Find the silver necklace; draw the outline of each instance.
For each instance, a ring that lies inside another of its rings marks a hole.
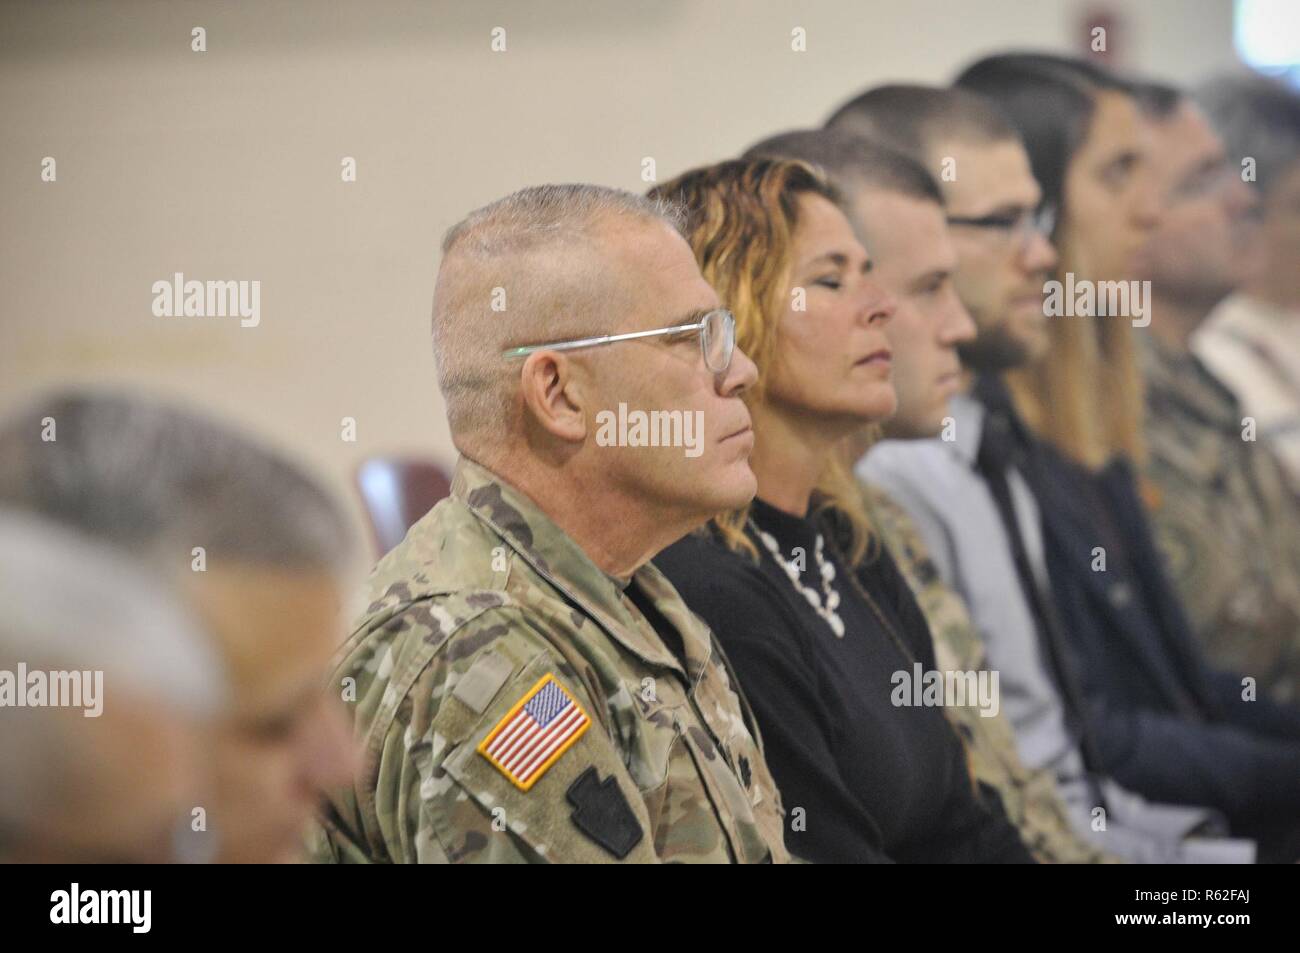
[[[801,571],[796,563],[785,559],[775,538],[754,524],[756,531],[764,545],[775,560],[784,570],[796,589],[801,592],[813,608],[827,623],[838,638],[843,638],[845,629],[844,624],[836,610],[840,602],[840,596],[833,583],[836,573],[834,564],[823,557],[824,541],[820,532],[816,537],[814,556],[820,574],[822,593],[804,584]]]

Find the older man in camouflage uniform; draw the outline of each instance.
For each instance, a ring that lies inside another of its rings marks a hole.
[[[678,232],[672,211],[629,194],[587,186],[529,188],[474,213],[448,234],[435,295],[434,345],[453,438],[461,454],[450,497],[435,507],[377,567],[370,582],[371,604],[342,652],[336,683],[354,706],[365,759],[353,788],[333,795],[313,839],[317,860],[393,862],[784,862],[783,813],[751,712],[711,634],[648,559],[713,514],[752,497],[749,418],[739,395],[756,377],[752,363],[732,346],[732,327]],[[649,440],[632,425],[617,435],[611,420],[635,419],[625,408],[681,414],[683,440]]]

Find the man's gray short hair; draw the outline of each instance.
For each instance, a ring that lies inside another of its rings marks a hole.
[[[1300,161],[1300,94],[1280,82],[1257,76],[1238,77],[1234,76],[1211,81],[1196,91],[1195,98],[1224,142],[1228,154],[1239,162],[1244,157],[1254,158],[1256,167],[1256,185],[1265,194]]]
[[[602,333],[617,319],[618,290],[593,257],[609,228],[624,223],[662,223],[681,233],[684,223],[682,210],[671,203],[597,185],[567,184],[527,187],[473,212],[446,233],[434,302],[432,332],[435,362],[453,437],[487,428],[503,429],[519,370],[500,357],[507,347]]]
[[[678,206],[627,191],[598,185],[576,183],[526,187],[474,211],[446,231],[442,245],[444,256],[457,249],[486,256],[495,256],[533,246],[553,244],[580,236],[590,236],[592,228],[607,216],[628,216],[663,220],[680,231],[682,227],[682,211]]]
[[[190,569],[193,548],[202,546],[209,569],[217,562],[270,565],[293,569],[348,571],[352,556],[352,533],[346,518],[328,492],[297,465],[275,451],[198,412],[153,399],[109,391],[79,390],[49,394],[0,423],[0,505],[22,509],[54,519],[168,570]],[[53,440],[43,439],[52,428]]]

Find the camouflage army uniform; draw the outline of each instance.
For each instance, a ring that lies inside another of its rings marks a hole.
[[[1003,714],[985,718],[976,705],[955,705],[949,697],[943,710],[965,743],[974,777],[999,791],[1006,814],[1019,831],[1022,840],[1041,863],[1097,863],[1121,861],[1089,845],[1074,833],[1050,770],[1030,771],[1020,760],[1011,726]],[[989,668],[983,645],[960,596],[944,584],[908,514],[879,487],[861,483],[863,497],[873,526],[912,589],[930,627],[939,671],[981,671]]]
[[[312,860],[354,862],[786,862],[782,805],[763,756],[756,722],[711,634],[654,566],[643,566],[630,581],[682,636],[686,669],[612,577],[604,573],[529,499],[480,466],[462,458],[450,493],[377,566],[369,581],[371,604],[340,654],[333,685],[355,679],[354,719],[365,753],[354,788],[332,795],[310,839]],[[492,747],[526,701],[548,682],[552,698],[577,704],[568,714],[586,726],[532,774]]]
[[[1146,431],[1150,454],[1148,477],[1157,492],[1151,515],[1172,579],[1187,608],[1199,642],[1216,667],[1255,677],[1260,688],[1279,701],[1300,702],[1300,507],[1266,443],[1244,440],[1241,406],[1194,355],[1177,353],[1148,337],[1144,351],[1147,397]]]

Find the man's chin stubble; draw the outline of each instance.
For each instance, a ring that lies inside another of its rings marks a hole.
[[[1022,366],[1029,362],[1030,355],[1027,347],[1020,341],[998,330],[982,331],[975,341],[957,347],[963,366],[975,372],[996,374]]]

